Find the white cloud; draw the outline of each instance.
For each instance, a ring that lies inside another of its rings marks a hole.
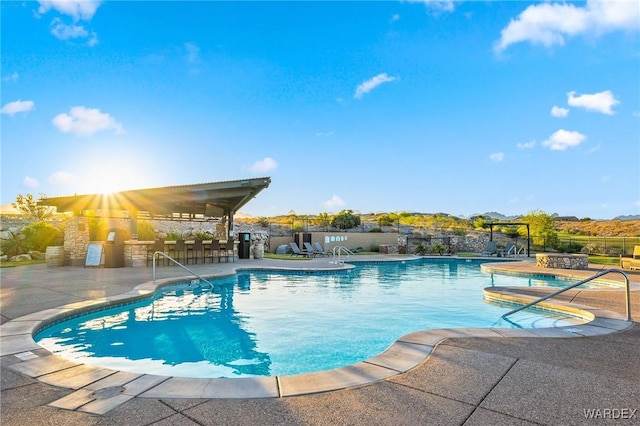
[[[187,52],[186,58],[189,63],[195,63],[199,62],[200,56],[200,49],[197,45],[188,42],[184,44],[184,45]]]
[[[328,137],[333,136],[334,132],[332,131],[328,131],[330,132],[318,132],[314,135],[317,137]]]
[[[33,188],[38,186],[39,184],[38,180],[29,176],[25,176],[25,177],[23,180],[23,185]]]
[[[342,207],[346,204],[339,196],[335,195],[333,195],[330,199],[322,203],[326,210],[332,211],[336,210]]]
[[[59,13],[65,15],[72,17],[75,21],[84,20],[86,21],[91,20],[95,13],[102,3],[102,1],[86,0],[38,0],[40,6],[38,10],[38,14],[44,14],[53,9]]]
[[[503,161],[505,155],[501,152],[497,152],[499,153],[493,153],[489,155],[489,159],[494,162],[499,162]]]
[[[58,171],[49,176],[48,181],[51,185],[61,185],[69,183],[75,181],[75,176],[68,172],[62,171]]]
[[[437,13],[438,12],[451,12],[455,9],[454,0],[407,0],[411,3],[422,3],[428,8],[432,10]]]
[[[113,117],[107,113],[103,113],[98,109],[87,108],[83,106],[78,106],[70,109],[69,114],[63,113],[56,116],[52,121],[54,126],[64,133],[71,133],[79,135],[91,135],[97,132],[105,130],[114,130],[116,134],[124,133],[123,126],[119,123],[117,123]]]
[[[569,113],[569,109],[556,106],[553,106],[551,110],[551,115],[555,117],[561,118],[566,117]]]
[[[34,106],[34,101],[25,101],[19,100],[17,101],[10,102],[6,104],[1,108],[0,113],[5,114],[12,116],[18,113],[23,112],[27,112],[33,110]]]
[[[527,149],[532,149],[536,144],[535,140],[533,140],[528,142],[522,143],[517,143],[517,148],[522,150]]]
[[[400,15],[396,13],[397,14],[392,15],[391,22],[395,22],[400,20]]]
[[[17,81],[19,77],[18,73],[14,71],[13,73],[9,75],[2,78],[3,81],[10,82],[15,82]]]
[[[547,3],[535,4],[528,7],[516,18],[512,20],[501,32],[501,39],[495,43],[494,48],[497,52],[503,51],[512,44],[529,41],[534,44],[541,44],[547,47],[555,45],[564,45],[566,37],[581,35],[598,36],[603,34],[620,30],[633,31],[640,29],[640,9],[635,1],[588,0],[584,7],[578,7],[572,4],[564,3]]]
[[[269,157],[265,157],[264,159],[257,161],[251,166],[249,167],[249,171],[256,174],[258,173],[262,173],[274,170],[278,167],[277,162],[273,159]]]
[[[89,33],[83,26],[75,25],[69,25],[64,23],[58,17],[52,21],[51,26],[51,33],[57,38],[61,40],[65,40],[73,38],[83,38],[88,37]]]
[[[362,83],[357,87],[353,98],[360,99],[364,94],[368,93],[377,87],[384,83],[395,81],[397,77],[389,76],[385,73],[381,73]]]
[[[572,91],[567,94],[568,100],[568,104],[571,106],[587,109],[586,110],[598,112],[609,115],[613,115],[612,107],[620,103],[614,96],[612,92],[608,90],[593,94],[585,94],[576,96],[576,92]]]
[[[576,131],[569,131],[561,129],[552,134],[549,139],[542,142],[542,146],[548,147],[549,149],[562,151],[568,149],[566,148],[575,147],[581,144],[586,138],[586,136]]]

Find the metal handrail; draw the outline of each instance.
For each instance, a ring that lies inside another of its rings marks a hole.
[[[335,264],[339,264],[343,262],[341,258],[341,252],[343,251],[347,253],[347,259],[350,255],[354,255],[354,253],[347,248],[343,246],[337,246],[333,248],[333,254],[334,260],[337,254],[338,259]]]
[[[506,317],[512,314],[528,308],[550,298],[600,277],[609,273],[619,273],[623,275],[625,279],[626,289],[625,295],[626,299],[626,305],[627,321],[631,320],[630,288],[630,283],[628,275],[623,271],[619,269],[609,269],[601,271],[594,275],[588,278],[544,296],[534,301],[513,310],[501,316],[501,318],[506,319]]]
[[[153,270],[153,280],[156,281],[156,261],[157,255],[161,255],[167,259],[168,259],[174,263],[208,284],[211,286],[211,290],[215,288],[214,284],[207,280],[188,268],[174,259],[172,257],[161,251],[156,251],[153,255],[153,264],[152,262]]]

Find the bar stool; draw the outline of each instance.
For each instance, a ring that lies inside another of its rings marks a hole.
[[[184,239],[177,239],[174,246],[169,249],[169,255],[175,260],[179,263],[184,263],[186,255],[186,245]]]
[[[148,264],[153,262],[154,254],[159,251],[164,253],[164,240],[160,239],[156,239],[153,245],[148,247],[147,250],[147,266],[149,266],[150,265]],[[158,257],[162,260],[163,265],[167,264],[166,263],[166,258],[162,257]]]

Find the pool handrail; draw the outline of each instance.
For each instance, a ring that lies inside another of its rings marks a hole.
[[[622,274],[625,280],[626,290],[625,288],[626,316],[626,320],[631,321],[630,287],[629,276],[622,270],[615,268],[603,270],[590,277],[554,292],[546,295],[534,301],[519,307],[502,315],[501,319],[506,319],[507,316],[528,308],[550,298],[600,277],[609,273],[618,273]]]
[[[337,255],[337,261],[335,261],[336,264],[340,264],[344,263],[344,262],[341,257],[341,252],[346,252],[348,259],[351,255],[355,254],[350,250],[344,246],[337,246],[333,248],[333,258],[335,259]]]
[[[207,280],[188,268],[165,253],[161,251],[156,251],[153,255],[153,261],[152,265],[153,267],[153,281],[157,280],[156,279],[156,261],[157,255],[161,255],[165,258],[171,261],[195,276],[199,279],[205,282],[210,285],[211,289],[215,288],[214,284]]]

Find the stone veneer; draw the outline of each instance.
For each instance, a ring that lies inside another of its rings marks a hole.
[[[64,234],[65,265],[80,266],[85,264],[86,255],[89,244],[90,243],[88,218],[83,216],[76,216],[69,219],[66,224]]]
[[[574,254],[552,253],[536,253],[536,266],[544,268],[566,269],[583,270],[588,268],[588,256],[585,254]]]

